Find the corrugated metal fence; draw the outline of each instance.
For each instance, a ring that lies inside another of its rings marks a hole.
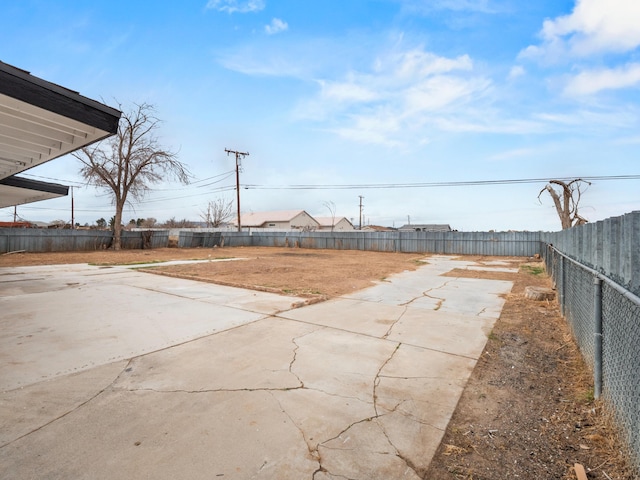
[[[112,235],[111,231],[94,230],[37,229],[28,228],[5,228],[0,230],[0,254],[14,251],[43,252],[78,251],[88,251],[106,249],[111,245]],[[123,231],[121,239],[121,247],[127,249],[154,248],[168,247],[168,231],[138,232]]]
[[[203,233],[180,232],[179,247],[209,246],[213,245],[238,246],[292,247],[315,249],[361,250],[388,252],[398,252],[510,256],[532,256],[540,252],[540,232],[322,232],[285,232],[256,231],[252,232],[217,232]],[[198,244],[199,239],[204,243]]]
[[[178,246],[182,248],[211,247],[218,245],[241,246],[295,247],[317,249],[364,250],[387,252],[437,253],[442,254],[513,256],[532,256],[540,251],[540,232],[295,232],[272,232],[268,231],[252,232],[212,232],[182,230],[179,235]],[[32,252],[79,251],[105,249],[110,245],[112,236],[110,231],[87,230],[0,229],[0,253],[21,250]],[[150,248],[168,247],[169,231],[122,231],[122,248],[141,248],[146,234],[150,236]]]
[[[635,211],[627,214],[557,232],[541,234],[541,240],[546,244],[551,244],[562,253],[584,265],[601,273],[640,297],[640,211]]]

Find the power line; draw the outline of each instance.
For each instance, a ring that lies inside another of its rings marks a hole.
[[[89,186],[90,184],[86,182],[80,182],[68,180],[64,180],[51,177],[35,175],[30,173],[20,173],[21,176],[51,180],[65,184],[75,184],[75,186]]]
[[[545,178],[510,179],[494,180],[479,180],[447,182],[405,183],[377,184],[322,184],[314,185],[310,184],[278,185],[271,185],[249,184],[245,185],[245,189],[280,190],[328,190],[332,189],[336,190],[345,189],[390,189],[413,188],[453,187],[470,186],[485,186],[515,184],[540,183],[548,183],[551,177]],[[558,177],[554,177],[554,179],[564,181],[571,181],[577,178],[587,181],[591,181],[602,180],[606,181],[615,180],[636,180],[640,179],[640,175],[613,175],[611,176]]]

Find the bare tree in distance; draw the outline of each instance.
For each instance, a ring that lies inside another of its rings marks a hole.
[[[80,172],[87,181],[97,187],[109,190],[116,209],[113,227],[113,250],[119,250],[121,245],[122,211],[129,199],[140,200],[150,190],[152,185],[168,178],[174,178],[184,184],[188,183],[190,174],[186,166],[178,160],[177,153],[161,147],[155,134],[160,125],[160,121],[155,115],[154,106],[143,102],[121,116],[117,134],[93,146],[86,147],[73,154],[82,164]]]
[[[574,226],[584,224],[588,222],[585,218],[579,215],[579,204],[583,193],[591,183],[581,179],[575,179],[569,182],[565,182],[560,180],[550,180],[548,184],[539,192],[538,199],[540,201],[540,197],[544,191],[548,191],[552,198],[563,229],[568,229]],[[558,191],[554,186],[560,187]]]
[[[206,210],[202,212],[201,217],[206,224],[207,227],[215,228],[219,227],[234,216],[234,205],[232,201],[226,201],[221,198],[209,202]]]
[[[323,207],[324,206],[329,210],[332,221],[331,225],[331,229],[332,233],[334,231],[335,223],[335,218],[336,206],[334,202],[332,201],[326,201],[324,202],[323,203]]]

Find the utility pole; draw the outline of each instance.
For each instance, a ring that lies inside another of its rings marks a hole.
[[[359,195],[360,202],[359,203],[359,213],[360,211],[359,218],[359,230],[363,229],[362,228],[362,212],[363,206],[362,201],[364,197],[361,195]]]
[[[240,194],[239,173],[241,165],[241,159],[250,154],[247,152],[243,152],[231,150],[225,148],[225,151],[228,155],[232,153],[235,155],[236,167],[236,179],[237,201],[237,212],[238,232],[242,231],[241,230],[241,225],[240,202]]]
[[[74,203],[73,186],[71,186],[71,229],[75,229],[74,208]]]

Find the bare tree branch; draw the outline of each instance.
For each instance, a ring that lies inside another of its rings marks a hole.
[[[579,215],[579,205],[583,192],[591,183],[581,179],[575,179],[567,183],[560,180],[550,180],[548,184],[539,192],[538,199],[541,203],[541,196],[544,191],[548,192],[552,198],[563,229],[571,228],[572,226],[584,224],[588,222],[585,218]],[[559,190],[555,190],[554,186],[560,186]]]
[[[214,201],[209,202],[206,210],[202,212],[201,217],[208,227],[215,228],[222,226],[225,222],[234,216],[234,206],[233,201],[226,201],[221,198],[219,198]]]
[[[140,200],[151,189],[151,185],[158,183],[168,178],[174,178],[184,184],[189,182],[190,174],[185,164],[178,160],[177,153],[161,147],[155,133],[161,122],[155,115],[153,105],[142,103],[133,107],[129,112],[123,114],[120,121],[117,134],[94,146],[86,147],[72,154],[82,163],[80,172],[87,181],[97,187],[109,190],[116,208],[113,246],[116,250],[120,249],[122,211],[129,199]]]
[[[332,221],[331,226],[331,231],[333,232],[334,231],[335,223],[336,206],[334,202],[332,201],[327,201],[323,202],[323,206],[324,206],[329,210]]]

